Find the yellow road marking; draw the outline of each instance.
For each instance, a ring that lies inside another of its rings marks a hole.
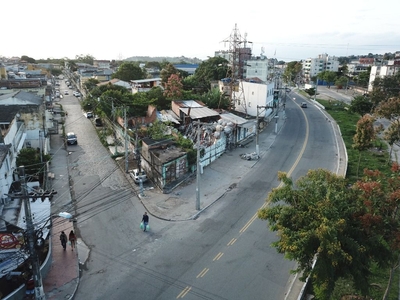
[[[309,125],[308,120],[305,114],[304,110],[302,110],[306,123],[306,135],[300,152],[296,160],[289,171],[287,172],[287,176],[290,177],[294,170],[297,166],[301,158],[304,153],[306,148],[309,135]],[[253,222],[254,222],[258,215],[257,211],[245,225],[241,228],[239,232],[240,234],[244,233]],[[269,203],[265,202],[261,207],[260,209],[262,209],[266,207]],[[278,186],[278,188],[282,186],[283,185],[282,181]]]
[[[209,268],[204,268],[196,277],[196,278],[203,277],[209,270]]]
[[[225,253],[220,252],[214,257],[213,261],[219,260],[224,254]]]
[[[237,240],[236,238],[232,238],[231,241],[226,245],[229,246],[230,246],[234,244]]]
[[[191,287],[187,286],[176,298],[177,299],[185,297],[187,293],[191,290]]]

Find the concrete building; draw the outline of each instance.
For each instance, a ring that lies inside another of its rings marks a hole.
[[[314,58],[309,58],[303,61],[303,71],[302,69],[304,79],[306,83],[310,82],[312,77],[316,76],[320,73],[324,71],[330,71],[337,72],[339,68],[339,62],[337,58],[333,56],[329,56],[328,54],[319,54],[318,57]]]
[[[373,83],[376,78],[382,78],[386,76],[392,76],[400,71],[400,51],[396,51],[394,60],[388,60],[386,64],[376,65],[371,67],[370,80],[369,78],[368,90],[369,92],[373,90]]]
[[[274,82],[269,82],[265,83],[260,80],[250,79],[242,80],[239,84],[238,88],[233,90],[233,99],[235,100],[235,104],[234,109],[239,112],[247,116],[257,117],[257,106],[263,106],[267,107],[259,117],[266,117],[272,113],[274,105],[274,89],[275,85]]]
[[[253,57],[250,59],[246,61],[246,64],[244,68],[244,78],[248,79],[250,78],[254,78],[256,77],[260,79],[264,82],[267,82],[270,77],[269,71],[269,61],[266,56],[262,56],[258,57]]]

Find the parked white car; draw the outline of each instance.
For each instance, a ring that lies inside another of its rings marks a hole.
[[[81,95],[79,92],[75,91],[74,90],[73,95],[76,97],[80,97]]]
[[[137,185],[138,183],[139,185],[141,179],[142,183],[147,181],[148,179],[146,174],[142,169],[140,173],[138,169],[134,169],[129,172],[131,177]]]

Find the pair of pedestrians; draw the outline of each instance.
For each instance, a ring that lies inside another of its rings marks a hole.
[[[76,236],[73,230],[72,229],[70,233],[68,238],[67,240],[67,236],[64,231],[61,232],[60,237],[61,244],[65,251],[68,239],[70,242],[72,252],[76,246]]]

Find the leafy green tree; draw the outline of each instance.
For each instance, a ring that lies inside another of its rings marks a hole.
[[[156,99],[149,99],[146,93],[139,93],[141,92],[134,94],[133,95],[129,94],[124,95],[128,97],[128,99],[132,98],[133,101],[129,103],[129,116],[135,116],[133,117],[142,116],[146,116],[147,111],[149,105],[154,105],[156,101]]]
[[[146,62],[145,65],[146,68],[156,68],[160,70],[161,70],[161,64],[159,62],[155,61],[148,61],[150,62]]]
[[[287,63],[283,76],[286,83],[289,83],[295,80],[295,79],[300,73],[302,69],[302,63],[299,61],[293,61],[288,63]]]
[[[171,101],[169,100],[165,97],[163,89],[160,87],[153,87],[153,88],[146,92],[148,99],[150,99],[154,100],[154,104],[155,104],[158,110],[171,109]]]
[[[390,153],[393,149],[393,145],[400,145],[400,97],[393,97],[388,100],[381,102],[375,110],[375,114],[380,117],[386,118],[390,121],[390,125],[386,129],[384,132],[384,139],[387,141],[391,148]]]
[[[57,69],[53,68],[48,70],[50,71],[50,73],[54,76],[58,76],[62,74],[62,70],[61,69]]]
[[[125,62],[120,65],[118,69],[112,76],[112,78],[117,78],[121,80],[129,82],[132,80],[137,80],[146,78],[146,74],[144,70],[140,67],[138,63],[134,62]]]
[[[77,66],[75,62],[76,61],[71,60],[67,60],[69,61],[66,61],[66,67],[72,72],[78,71],[77,70]]]
[[[83,83],[84,88],[89,92],[95,88],[100,81],[94,78],[91,78],[89,79]]]
[[[382,102],[384,102],[393,97],[399,97],[400,91],[400,71],[394,75],[382,77],[378,77],[374,80],[373,85],[373,90],[369,94],[374,105],[377,106]]]
[[[339,77],[335,82],[335,85],[339,88],[347,88],[348,82],[348,78],[344,76]]]
[[[191,75],[186,77],[182,79],[183,88],[184,90],[189,91],[194,91],[199,84],[197,80],[197,77],[193,75]]]
[[[197,98],[207,105],[207,107],[214,109],[228,109],[228,108],[230,104],[229,97],[225,96],[223,93],[222,94],[218,88],[214,88],[209,91],[205,93],[200,96]]]
[[[336,73],[332,71],[323,71],[319,73],[317,77],[327,82],[328,87],[329,89],[333,82],[334,83],[337,77]]]
[[[82,55],[76,55],[75,60],[80,63],[85,63],[91,65],[93,65],[93,63],[95,59],[93,56],[88,54],[86,55],[80,54]]]
[[[359,151],[359,157],[357,169],[357,177],[358,177],[360,161],[361,159],[361,152],[368,149],[372,146],[372,142],[375,140],[376,134],[374,127],[374,123],[375,119],[369,115],[364,115],[357,123],[356,129],[356,133],[353,138],[353,148]]]
[[[228,66],[228,61],[221,57],[212,57],[207,60],[203,61],[196,70],[194,76],[197,83],[197,87],[196,87],[199,91],[204,92],[211,90],[211,81],[221,80],[227,76]]]
[[[36,60],[35,59],[25,55],[23,55],[22,57],[21,55],[21,60],[25,61],[29,63],[36,63]]]
[[[370,75],[370,71],[371,70],[368,71],[360,72],[357,77],[356,80],[357,80],[357,84],[361,86],[362,87],[367,87],[369,82]],[[370,66],[369,68],[370,69]]]
[[[338,279],[347,276],[353,279],[356,287],[366,294],[368,288],[369,264],[371,258],[364,245],[362,230],[361,226],[353,219],[357,206],[354,200],[354,191],[347,187],[347,181],[342,177],[325,170],[318,170],[309,170],[306,176],[299,179],[295,186],[292,179],[288,178],[286,173],[281,172],[277,175],[283,186],[273,189],[266,200],[271,204],[258,211],[258,217],[263,220],[268,220],[271,230],[279,233],[279,239],[271,245],[280,253],[284,253],[286,258],[297,261],[297,268],[294,272],[302,274],[301,280],[310,277],[317,299],[328,299],[332,292]],[[313,269],[313,260],[317,258],[317,263]]]
[[[362,116],[368,113],[372,113],[373,109],[373,104],[370,99],[369,97],[363,96],[356,96],[351,102],[349,110],[354,113],[358,113],[361,117]]]
[[[28,148],[22,148],[19,153],[16,160],[16,163],[18,167],[23,166],[25,167],[25,174],[31,176],[39,178],[41,174],[43,169],[43,163],[41,163],[40,149]]]
[[[172,65],[174,64],[169,63],[165,66],[164,66],[160,73],[162,85],[165,87],[168,83],[169,78],[174,74],[174,75],[178,75],[179,73],[179,71]]]

